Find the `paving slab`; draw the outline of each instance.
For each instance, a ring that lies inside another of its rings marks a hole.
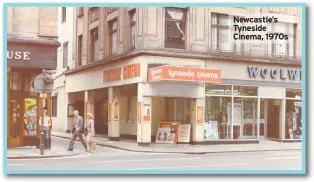
[[[301,142],[293,143],[284,143],[272,141],[264,140],[257,144],[232,144],[210,145],[201,145],[179,144],[159,144],[153,143],[148,146],[138,146],[137,142],[133,140],[129,140],[111,141],[107,138],[96,136],[94,138],[98,146],[99,145],[119,149],[128,151],[137,152],[142,152],[165,153],[173,153],[194,154],[215,153],[238,152],[245,152],[268,151],[272,151],[295,150],[301,150],[302,148]],[[58,137],[66,138],[70,139],[72,135],[68,133],[56,132],[52,132],[52,135]]]
[[[51,150],[46,150],[44,151],[44,155],[40,155],[40,150],[35,147],[20,147],[16,148],[11,148],[7,150],[7,159],[18,159],[37,158],[46,158],[61,157],[77,155],[81,152],[78,150],[73,150],[72,152],[68,151],[65,150],[67,149],[60,147],[52,147]]]

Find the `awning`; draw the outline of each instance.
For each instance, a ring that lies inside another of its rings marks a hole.
[[[185,67],[167,65],[163,65],[158,67],[150,68],[148,72],[148,82],[167,81],[180,81],[197,82],[216,83],[220,83],[221,81],[221,70],[219,69],[207,68]]]

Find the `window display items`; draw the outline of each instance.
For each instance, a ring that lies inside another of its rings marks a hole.
[[[218,128],[218,126],[217,121],[209,121],[204,124],[204,139],[207,140],[214,140],[219,139]]]
[[[35,136],[36,134],[36,128],[37,110],[37,100],[33,98],[29,98],[25,99],[25,104],[24,121],[24,135],[27,136]]]

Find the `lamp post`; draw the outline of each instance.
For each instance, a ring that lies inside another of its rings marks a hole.
[[[45,104],[46,106],[45,100],[47,97],[47,93],[51,93],[51,91],[53,87],[53,83],[54,83],[52,75],[53,71],[51,71],[43,70],[42,73],[37,76],[36,77],[33,83],[31,84],[34,89],[35,87],[36,92],[40,94],[40,98],[42,101],[42,106],[41,108],[42,112],[41,117],[41,121],[38,121],[41,123],[40,132],[40,155],[44,155],[44,114],[44,110]]]

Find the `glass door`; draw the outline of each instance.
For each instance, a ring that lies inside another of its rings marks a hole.
[[[260,125],[259,130],[260,130],[259,134],[260,139],[264,139],[266,138],[265,135],[267,127],[266,128],[267,118],[267,100],[262,100],[261,98],[260,105]]]
[[[8,137],[8,147],[17,147],[21,146],[22,142],[21,127],[21,118],[20,114],[21,110],[21,106],[19,102],[17,101],[20,99],[9,99],[9,105],[8,112],[9,110],[8,121],[8,133],[7,131]]]

